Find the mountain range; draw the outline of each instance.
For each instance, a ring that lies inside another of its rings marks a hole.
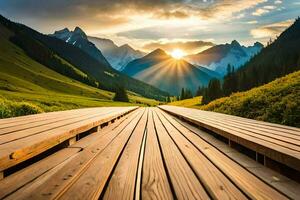
[[[98,49],[102,52],[104,56],[108,61],[114,69],[121,71],[122,71],[127,64],[133,60],[143,57],[143,56],[147,54],[143,52],[138,50],[133,49],[130,45],[126,44],[125,44],[121,46],[117,46],[112,40],[101,38],[93,37],[89,36],[88,39],[95,44]]]
[[[57,31],[56,30],[54,34],[50,34],[50,36],[57,38],[66,42],[67,43],[72,45],[81,49],[99,62],[104,65],[109,66],[109,64],[105,58],[102,54],[102,53],[93,43],[88,40],[87,36],[83,30],[81,28],[77,27],[73,30],[75,31],[71,31],[67,28]]]
[[[138,95],[159,100],[164,100],[168,93],[160,90],[150,85],[138,80],[132,78],[112,68],[110,65],[102,55],[101,51],[96,48],[93,44],[85,40],[85,35],[81,29],[77,28],[72,32],[73,36],[68,40],[69,36],[66,40],[55,37],[42,34],[24,25],[17,23],[15,23],[1,16],[0,17],[0,23],[12,33],[8,40],[22,49],[23,49],[27,56],[52,70],[63,75],[94,87],[113,92],[117,86],[122,86]],[[66,38],[65,34],[61,34],[62,38]],[[70,44],[71,39],[76,40]],[[64,33],[69,32],[66,29]],[[72,44],[76,41],[79,41],[74,44]],[[95,57],[96,55],[101,57]]]
[[[124,68],[122,72],[132,77],[145,82],[163,90],[168,92],[173,95],[179,95],[182,88],[186,88],[192,90],[192,92],[195,92],[199,86],[206,86],[210,79],[214,78],[215,73],[207,69],[203,69],[200,67],[196,67],[193,65],[182,59],[178,60],[173,58],[161,49],[157,49],[152,52],[141,58],[132,61]]]
[[[208,49],[197,54],[191,55],[186,56],[185,59],[189,62],[197,66],[205,67],[218,73],[223,76],[227,74],[227,68],[228,64],[235,67],[236,70],[252,58],[255,55],[260,52],[263,47],[262,43],[257,42],[252,46],[245,47],[241,45],[235,40],[228,44],[222,44],[214,46]]]

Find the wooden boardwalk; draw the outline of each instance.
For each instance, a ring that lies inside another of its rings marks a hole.
[[[300,199],[300,183],[290,179],[243,154],[235,148],[229,146],[214,135],[220,132],[211,133],[198,128],[169,114],[163,110],[182,117],[190,118],[196,114],[189,115],[190,109],[182,111],[178,108],[164,106],[160,108],[138,108],[134,107],[112,108],[100,108],[84,109],[44,114],[0,120],[0,168],[3,178],[0,182],[0,199],[170,199]],[[298,129],[277,125],[269,130],[273,132],[277,129],[282,129],[283,134],[289,136],[285,139],[291,141],[297,140]],[[262,129],[265,123],[254,121],[258,124],[251,129],[242,128],[250,135],[258,131],[257,135],[267,134],[272,139],[272,134]],[[226,124],[236,128],[239,123],[233,118]],[[254,122],[243,119],[246,127],[251,126]],[[277,147],[270,146],[274,151],[278,151]],[[211,122],[217,117],[211,116]],[[294,146],[299,146],[299,141]]]

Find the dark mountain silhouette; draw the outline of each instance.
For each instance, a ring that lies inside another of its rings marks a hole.
[[[128,64],[122,72],[137,79],[144,81],[152,85],[170,93],[174,95],[179,95],[182,88],[186,88],[191,90],[195,93],[199,86],[203,86],[207,85],[209,81],[213,76],[201,69],[196,67],[182,59],[181,60],[177,60],[171,57],[162,50],[157,48],[156,50],[141,58],[133,61]]]

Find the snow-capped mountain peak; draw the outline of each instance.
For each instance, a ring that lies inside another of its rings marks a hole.
[[[55,33],[50,35],[50,36],[55,37],[64,41],[67,43],[77,47],[81,49],[91,56],[96,59],[100,62],[107,64],[105,65],[109,65],[109,64],[102,54],[102,53],[93,43],[89,41],[87,36],[83,30],[81,28],[77,27],[72,31],[68,30],[70,29],[65,28],[61,30],[53,32]]]
[[[248,46],[248,47],[240,45],[239,41],[234,40],[229,44],[225,44],[217,45],[197,54],[188,56],[185,58],[194,65],[202,66],[214,71],[222,75],[226,75],[228,64],[232,65],[236,69],[240,67],[249,60],[263,48],[263,45],[257,41],[253,46]]]
[[[125,44],[121,46],[117,46],[114,42],[108,39],[93,37],[88,37],[88,39],[94,43],[101,51],[112,67],[120,71],[124,70],[123,69],[127,64],[133,60],[143,57],[146,54],[138,50],[136,50],[129,45]]]

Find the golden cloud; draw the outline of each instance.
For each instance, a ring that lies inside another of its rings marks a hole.
[[[255,29],[251,30],[251,35],[255,38],[273,38],[279,35],[287,28],[293,23],[293,20],[286,20],[288,21],[284,21],[267,25],[259,27]]]
[[[188,54],[190,54],[199,53],[199,52],[211,47],[215,45],[214,43],[206,41],[177,41],[173,42],[171,41],[169,42],[152,42],[147,44],[142,47],[146,50],[147,50],[151,51],[155,49],[160,48],[168,52],[170,52],[174,50],[175,49],[181,49],[187,53]]]

